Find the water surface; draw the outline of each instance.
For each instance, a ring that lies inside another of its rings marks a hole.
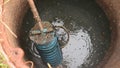
[[[64,58],[63,62],[64,68],[96,68],[96,65],[101,62],[110,45],[110,37],[109,22],[103,11],[101,10],[94,0],[37,0],[36,3],[37,6],[41,17],[43,21],[49,21],[52,23],[56,18],[61,20],[64,24],[65,27],[69,30],[70,38],[70,39],[67,45],[62,49]],[[39,58],[37,58],[32,54],[29,52],[29,48],[31,45],[28,38],[28,33],[30,29],[35,25],[34,20],[30,11],[29,10],[25,17],[21,32],[23,37],[22,36],[21,41],[23,44],[27,46],[22,46],[25,51],[26,51],[26,57],[27,55],[30,60],[34,61],[36,68],[39,68],[44,65],[41,64],[40,66],[41,61],[40,63]],[[43,68],[45,67],[41,67]]]

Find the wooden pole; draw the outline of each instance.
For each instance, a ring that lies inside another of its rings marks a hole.
[[[31,8],[31,10],[33,14],[35,19],[36,19],[37,23],[39,23],[40,30],[43,31],[43,27],[42,22],[41,20],[38,12],[33,0],[28,0],[28,2]]]

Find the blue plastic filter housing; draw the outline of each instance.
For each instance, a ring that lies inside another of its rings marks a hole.
[[[63,59],[62,52],[59,45],[57,37],[55,37],[51,40],[52,41],[46,44],[37,44],[36,47],[43,61],[43,62],[48,63],[49,63],[53,66],[58,66],[60,63],[61,65],[61,63]]]

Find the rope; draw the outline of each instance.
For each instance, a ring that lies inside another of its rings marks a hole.
[[[48,62],[47,64],[48,68],[52,68],[52,67]]]
[[[60,47],[63,48],[64,48],[69,41],[69,37],[70,38],[68,30],[63,26],[54,26],[54,30],[56,28],[60,28],[64,29],[67,33],[68,39],[67,37],[67,41],[65,41],[66,43]]]
[[[25,64],[31,64],[30,68],[34,68],[34,63],[31,61],[26,61]]]
[[[6,28],[7,28],[10,33],[16,38],[17,38],[17,36],[10,28],[6,23],[5,25],[5,21],[4,23],[2,15],[4,10],[4,5],[10,1],[11,0],[4,0],[2,4],[0,4],[0,12],[1,18],[0,16],[1,20],[0,18],[0,23],[4,25],[5,27]]]

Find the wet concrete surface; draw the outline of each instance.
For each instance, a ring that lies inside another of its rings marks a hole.
[[[94,0],[39,0],[35,2],[37,6],[41,17],[43,21],[49,21],[52,23],[56,18],[61,20],[64,24],[65,27],[69,30],[70,38],[70,39],[67,45],[62,49],[63,53],[63,57],[64,59],[62,65],[63,63],[64,68],[96,68],[96,65],[101,62],[110,45],[110,35],[111,33],[109,27],[109,22],[102,10],[99,7],[95,2]],[[25,17],[25,21],[24,19],[23,24],[21,31],[21,36],[22,36],[20,40],[21,43],[27,45],[25,46],[20,46],[25,50],[26,54],[26,57],[31,60],[35,63],[35,68],[45,68],[45,66],[40,63],[42,63],[39,57],[34,56],[29,50],[31,46],[31,43],[28,36],[29,30],[35,25],[33,17],[30,11],[31,10],[29,10]]]

